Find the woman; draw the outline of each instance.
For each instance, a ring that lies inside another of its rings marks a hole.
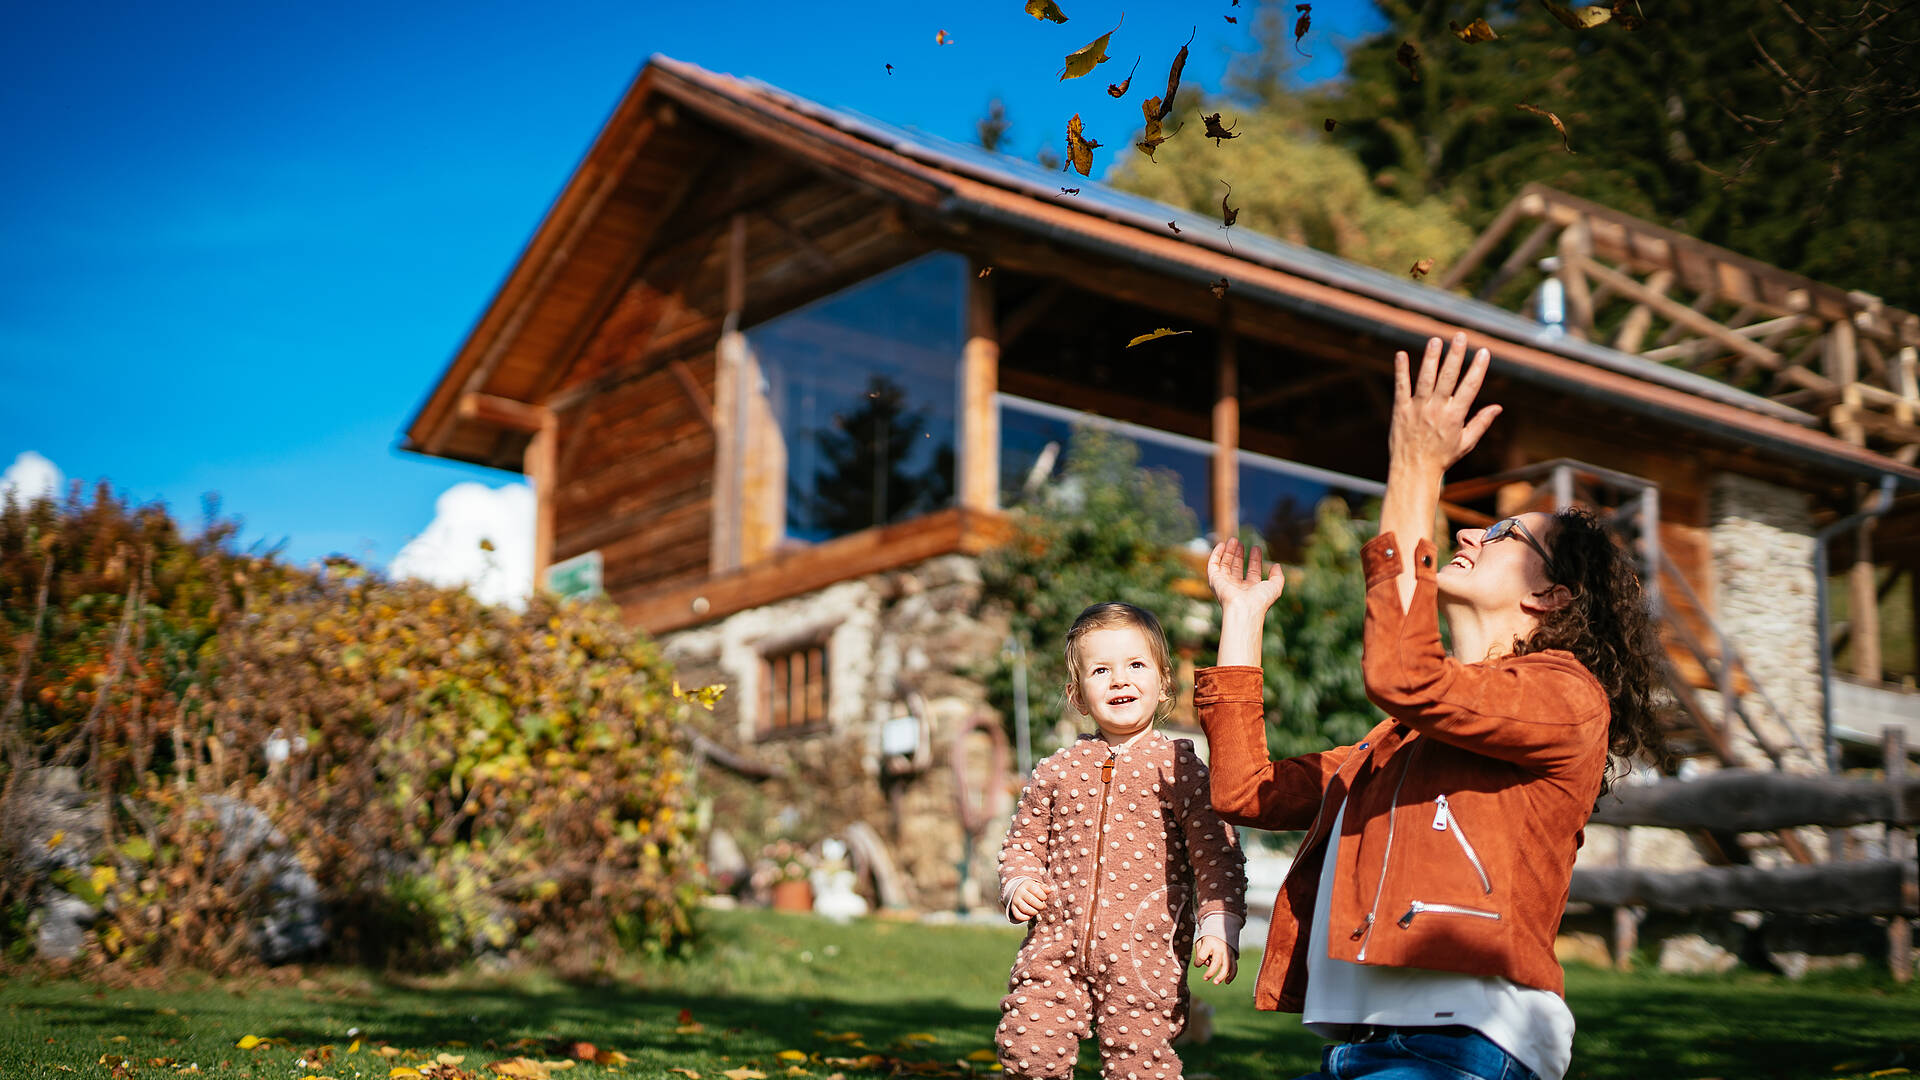
[[[1415,381],[1405,353],[1397,354],[1388,482],[1379,534],[1361,551],[1367,584],[1363,664],[1368,695],[1389,717],[1356,744],[1274,763],[1266,751],[1259,670],[1262,620],[1285,584],[1277,566],[1263,578],[1257,551],[1243,564],[1237,542],[1214,548],[1208,578],[1224,609],[1218,666],[1198,673],[1195,700],[1211,746],[1211,796],[1229,823],[1306,833],[1278,897],[1256,985],[1258,1007],[1303,1012],[1304,1024],[1331,1040],[1315,1077],[1393,1080],[1470,1076],[1497,1080],[1566,1074],[1574,1026],[1553,947],[1585,821],[1611,779],[1611,759],[1659,748],[1649,704],[1656,647],[1631,563],[1590,513],[1530,513],[1457,534],[1458,555],[1439,567],[1430,535],[1444,470],[1472,448],[1500,411],[1495,405],[1469,415],[1489,361],[1483,348],[1463,370],[1465,335],[1456,335],[1442,362],[1440,340],[1430,340]],[[1445,604],[1457,660],[1442,649],[1437,615]]]

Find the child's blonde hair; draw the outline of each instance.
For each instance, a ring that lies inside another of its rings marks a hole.
[[[1160,673],[1162,706],[1170,704],[1174,696],[1174,680],[1170,649],[1161,623],[1150,610],[1122,602],[1111,601],[1091,604],[1078,615],[1066,634],[1065,657],[1068,670],[1067,696],[1069,701],[1078,701],[1078,683],[1081,677],[1080,648],[1082,638],[1090,631],[1128,627],[1138,629],[1147,639],[1150,653]]]

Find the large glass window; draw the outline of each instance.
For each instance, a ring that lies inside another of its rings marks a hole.
[[[1182,499],[1195,515],[1203,540],[1214,537],[1210,482],[1213,445],[1207,441],[1001,393],[999,397],[1001,441],[1001,505],[1016,505],[1033,482],[1057,471],[1075,425],[1095,426],[1130,438],[1139,447],[1141,467],[1168,471],[1179,483]],[[1385,488],[1379,483],[1248,451],[1239,451],[1239,508],[1241,523],[1256,530],[1279,557],[1292,557],[1312,532],[1317,506],[1328,495],[1341,496],[1356,512],[1367,499],[1378,497]]]
[[[764,388],[784,445],[787,463],[786,536],[816,542],[949,506],[954,495],[957,373],[964,342],[968,264],[963,256],[937,252],[748,330],[746,338],[766,380]]]

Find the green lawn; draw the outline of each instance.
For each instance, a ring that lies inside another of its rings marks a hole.
[[[995,1067],[965,1062],[968,1053],[990,1048],[1005,971],[1020,938],[1008,929],[869,921],[843,927],[806,917],[710,912],[698,958],[641,966],[605,985],[570,984],[539,973],[396,980],[343,970],[226,981],[181,976],[159,990],[17,976],[0,985],[0,1076],[110,1075],[102,1055],[126,1058],[137,1076],[163,1077],[192,1062],[206,1074],[298,1080],[306,1076],[385,1077],[395,1065],[421,1065],[442,1053],[464,1058],[454,1069],[486,1075],[485,1063],[514,1056],[557,1061],[574,1040],[629,1056],[625,1065],[579,1065],[564,1077],[634,1076],[647,1078],[725,1080],[728,1070],[748,1069],[771,1078],[873,1080],[893,1074],[993,1077]],[[1685,978],[1575,970],[1569,978],[1569,998],[1580,1025],[1572,1076],[1595,1078],[1740,1077],[1865,1077],[1920,1064],[1920,991],[1860,973],[1790,982],[1770,977]],[[1223,989],[1196,983],[1196,995],[1217,1007],[1215,1039],[1183,1051],[1187,1072],[1232,1080],[1284,1080],[1316,1066],[1319,1043],[1291,1017],[1257,1013],[1251,1008],[1250,953],[1240,981]],[[297,1065],[302,1055],[325,1045],[335,1056],[318,1068]],[[248,1035],[289,1042],[244,1050],[235,1044]],[[1086,1054],[1081,1075],[1094,1076],[1093,1057]]]

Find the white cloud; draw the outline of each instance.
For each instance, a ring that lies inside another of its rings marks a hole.
[[[4,501],[6,493],[11,491],[17,501],[26,502],[43,495],[60,498],[65,485],[65,479],[60,469],[46,457],[34,451],[29,450],[20,453],[0,477],[0,501]]]
[[[425,530],[404,546],[388,566],[391,576],[413,578],[447,586],[466,585],[482,603],[521,605],[532,591],[535,502],[533,490],[522,482],[491,488],[479,482],[461,482],[449,488],[436,499],[434,518]],[[491,541],[494,550],[483,550],[481,540]]]

